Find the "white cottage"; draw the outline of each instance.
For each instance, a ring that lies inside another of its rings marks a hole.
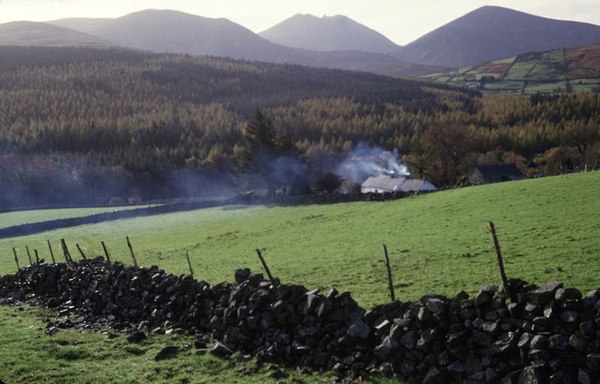
[[[361,186],[361,193],[387,193],[396,192],[413,193],[435,191],[437,188],[428,181],[420,179],[410,179],[403,177],[386,175],[370,176]]]

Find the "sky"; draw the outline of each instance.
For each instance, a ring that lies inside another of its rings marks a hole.
[[[113,18],[144,9],[173,9],[205,17],[218,18],[226,18],[256,32],[260,32],[298,13],[319,16],[345,15],[362,24],[383,34],[397,44],[404,45],[445,24],[473,10],[485,5],[501,6],[540,16],[558,19],[580,21],[600,25],[600,0],[499,0],[495,1],[477,0],[0,0],[0,23],[25,20],[34,21],[46,21],[69,17],[108,17]]]

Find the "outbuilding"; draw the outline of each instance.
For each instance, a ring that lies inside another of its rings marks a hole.
[[[475,185],[523,179],[524,175],[514,163],[504,164],[482,166],[477,166],[469,177],[470,182]]]

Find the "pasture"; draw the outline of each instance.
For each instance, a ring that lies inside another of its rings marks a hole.
[[[73,256],[79,257],[74,243],[79,243],[89,257],[103,254],[100,241],[105,240],[113,260],[132,263],[124,237],[129,235],[139,263],[144,266],[157,265],[174,274],[189,273],[185,255],[189,252],[196,278],[211,282],[232,281],[235,268],[262,269],[255,250],[261,249],[273,273],[285,282],[302,284],[310,288],[335,286],[338,290],[351,292],[360,304],[367,307],[387,301],[387,293],[382,244],[386,244],[389,250],[397,298],[401,300],[414,300],[424,294],[433,292],[451,296],[462,290],[473,293],[483,284],[499,282],[492,243],[486,228],[489,219],[496,224],[508,275],[537,283],[558,279],[569,285],[585,290],[598,287],[600,243],[596,235],[600,229],[598,191],[600,187],[600,172],[591,172],[451,190],[389,202],[366,202],[288,207],[272,206],[230,206],[127,219],[55,230],[34,235],[0,240],[0,274],[11,273],[16,269],[11,248],[16,247],[22,264],[26,262],[25,246],[39,250],[40,256],[49,259],[47,240],[51,241],[57,258],[61,260],[59,239],[65,238]],[[5,225],[6,214],[0,214],[0,221]]]

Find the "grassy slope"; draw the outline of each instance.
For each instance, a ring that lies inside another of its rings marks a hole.
[[[66,238],[75,254],[74,242],[78,242],[92,254],[101,254],[100,240],[106,240],[114,259],[130,262],[124,236],[129,234],[141,265],[156,264],[175,274],[187,273],[184,252],[189,251],[197,277],[213,283],[232,279],[234,268],[249,267],[254,270],[261,269],[254,248],[265,248],[264,254],[273,273],[286,282],[305,284],[308,288],[334,286],[341,290],[349,290],[362,305],[369,306],[387,300],[385,277],[381,244],[386,243],[389,249],[399,300],[410,300],[431,292],[453,295],[462,289],[474,293],[481,285],[499,280],[491,241],[486,229],[488,219],[495,222],[506,259],[507,275],[539,283],[552,279],[562,279],[567,285],[587,289],[598,287],[600,243],[596,235],[600,229],[598,191],[600,187],[600,173],[596,172],[459,189],[385,203],[374,202],[296,207],[228,207],[162,215],[149,218],[130,219],[54,231],[28,237],[0,240],[0,274],[15,270],[11,247],[18,247],[23,263],[25,245],[39,249],[42,256],[47,254],[46,238],[52,241],[57,253],[59,238]]]
[[[236,369],[238,365],[232,360],[222,360],[205,353],[198,353],[193,346],[193,338],[186,336],[152,336],[143,342],[135,344],[127,342],[124,335],[110,340],[106,335],[90,331],[63,330],[51,336],[43,331],[45,324],[40,318],[40,311],[28,309],[21,311],[14,307],[0,306],[0,370],[0,379],[7,383],[108,383],[112,384],[139,383],[255,383],[274,384],[279,381],[270,377],[271,370],[266,367],[251,375],[241,373]],[[154,357],[165,345],[174,345],[182,349],[176,359],[154,361]],[[283,382],[291,382],[295,377],[305,383],[319,383],[322,377],[311,373],[301,373],[289,368],[290,378]],[[375,379],[376,384],[387,382]],[[246,366],[253,366],[255,362],[249,362]]]

